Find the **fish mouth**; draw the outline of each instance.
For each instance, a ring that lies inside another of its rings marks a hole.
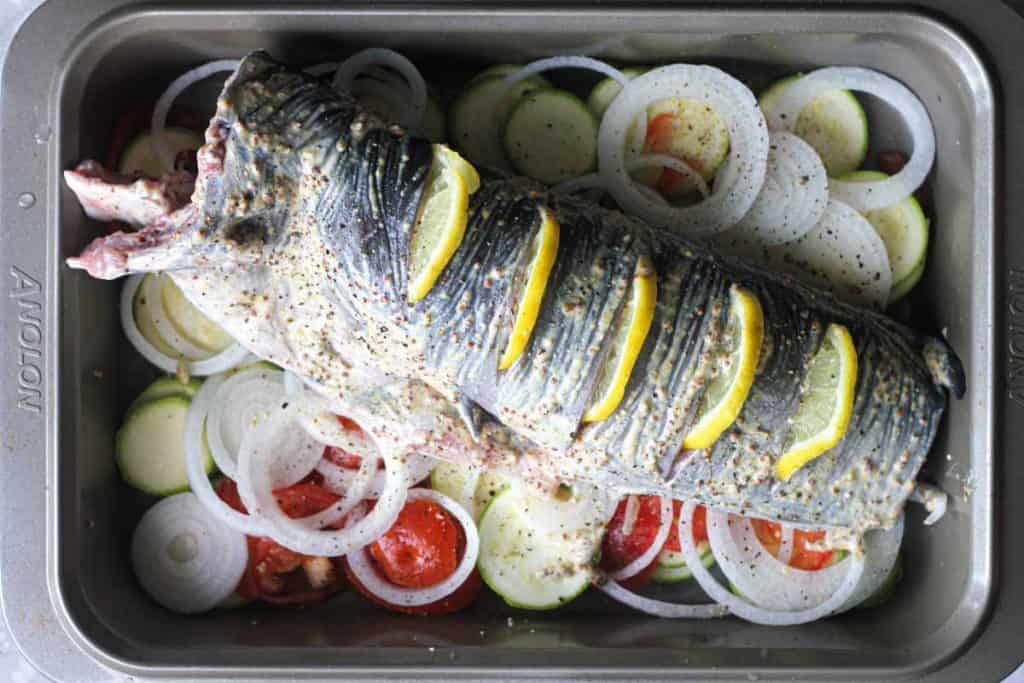
[[[195,205],[190,204],[160,218],[138,231],[132,232],[120,231],[94,239],[77,257],[71,257],[66,260],[68,267],[87,271],[92,277],[109,280],[118,278],[134,272],[151,272],[163,270],[176,270],[195,265],[195,255],[189,253],[188,236],[199,223],[200,213]]]

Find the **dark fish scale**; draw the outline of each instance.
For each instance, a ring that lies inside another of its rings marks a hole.
[[[479,404],[493,409],[498,375],[497,364],[508,340],[513,283],[524,264],[528,243],[540,225],[539,202],[508,191],[507,184],[491,184],[481,188],[471,199],[469,221],[460,247],[438,279],[430,296],[414,305],[414,322],[421,319],[426,327],[427,363],[460,386],[465,394]],[[460,311],[460,304],[467,296],[473,304],[468,311]]]
[[[556,216],[561,232],[558,257],[551,273],[534,330],[522,356],[499,377],[495,406],[486,406],[502,422],[542,446],[563,449],[571,445],[589,401],[600,363],[604,355],[612,326],[622,305],[636,266],[637,251],[620,247],[624,234],[617,226],[602,222],[599,217],[578,210],[576,204],[562,203]]]
[[[622,401],[614,413],[606,420],[585,426],[581,434],[580,449],[603,451],[611,467],[618,463],[625,468],[640,467],[648,471],[658,468],[664,470],[671,464],[691,423],[701,392],[690,392],[690,399],[684,403],[680,401],[696,377],[702,353],[706,352],[714,335],[712,328],[724,326],[725,318],[720,310],[716,315],[711,302],[724,300],[727,295],[727,284],[709,262],[686,257],[686,248],[679,250],[666,249],[655,254],[653,259],[659,282],[658,295],[651,331],[635,366]],[[650,411],[642,409],[646,402],[652,403]],[[664,399],[650,401],[656,394]]]

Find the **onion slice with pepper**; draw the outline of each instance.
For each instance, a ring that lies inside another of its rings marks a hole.
[[[806,623],[825,617],[842,609],[854,594],[865,570],[865,561],[862,553],[854,552],[841,563],[846,571],[835,592],[822,602],[807,608],[791,610],[776,610],[766,609],[734,594],[720,584],[702,563],[692,537],[692,519],[695,503],[687,502],[683,507],[679,519],[679,538],[685,561],[703,590],[714,600],[737,616],[753,623],[768,625],[792,625]],[[709,517],[709,536],[711,531],[711,522]]]
[[[870,69],[859,67],[829,67],[816,70],[790,82],[785,88],[767,118],[770,129],[792,131],[804,106],[826,91],[841,89],[864,92],[874,95],[898,110],[911,134],[913,145],[912,155],[904,167],[897,173],[883,180],[868,182],[831,181],[831,194],[859,211],[870,211],[886,207],[905,199],[922,185],[932,167],[935,156],[935,133],[927,110],[919,98],[903,84],[888,76]]]
[[[684,64],[676,64],[651,70],[629,81],[609,106],[600,125],[598,144],[599,170],[608,190],[623,209],[643,218],[654,225],[696,237],[704,237],[720,232],[737,223],[747,213],[757,197],[764,180],[769,143],[764,118],[753,94],[746,86],[725,72],[713,67]],[[730,134],[729,154],[717,175],[710,195],[694,205],[681,207],[653,201],[630,176],[627,155],[627,136],[637,117],[652,103],[669,97],[683,97],[707,102],[724,122]]]

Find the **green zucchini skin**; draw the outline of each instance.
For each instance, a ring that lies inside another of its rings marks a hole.
[[[267,228],[259,234],[265,255],[324,262],[321,286],[332,305],[323,334],[324,354],[347,344],[389,372],[426,383],[452,401],[468,396],[509,430],[504,441],[528,444],[543,455],[553,471],[615,486],[662,493],[742,513],[807,524],[867,528],[889,523],[899,512],[928,453],[946,405],[946,392],[962,396],[965,381],[961,364],[945,342],[912,331],[875,312],[847,305],[782,275],[771,273],[582,200],[552,195],[531,182],[488,175],[470,203],[468,225],[461,246],[428,295],[416,304],[407,302],[406,256],[431,157],[431,146],[360,112],[350,98],[257,52],[245,59],[222,96],[218,123],[226,129],[224,170],[219,180],[201,180],[204,216],[214,235],[232,220],[259,218]],[[782,484],[771,476],[806,367],[830,321],[848,326],[858,347],[859,368],[853,420],[844,441]],[[708,376],[712,372],[728,312],[728,289],[734,282],[749,288],[760,298],[767,327],[760,372],[738,420],[710,449],[697,452],[679,452]],[[583,425],[581,420],[639,255],[652,257],[659,282],[655,319],[619,407],[606,421]],[[562,228],[559,252],[529,344],[512,368],[499,373],[497,363],[508,337],[515,298],[542,206],[553,212]],[[229,200],[250,186],[271,191],[276,200],[257,210],[237,211]],[[291,368],[325,384],[330,380],[317,365],[296,358]],[[293,226],[313,223],[319,240],[292,240]]]

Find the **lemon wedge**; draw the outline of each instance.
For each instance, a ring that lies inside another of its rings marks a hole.
[[[657,296],[657,278],[653,265],[648,257],[642,255],[638,260],[630,289],[629,298],[614,334],[609,352],[601,368],[595,391],[596,399],[583,416],[583,422],[593,422],[603,420],[610,416],[622,399],[632,370],[652,324]]]
[[[858,368],[857,355],[851,335],[846,327],[838,324],[829,324],[821,346],[809,362],[808,369],[798,407],[790,422],[790,433],[785,451],[775,466],[776,478],[787,481],[796,470],[833,447],[842,439],[848,427],[852,411]]]
[[[723,339],[723,349],[727,356],[723,361],[718,373],[709,383],[698,408],[696,422],[684,438],[683,445],[687,450],[709,448],[736,419],[748,395],[756,374],[764,332],[763,312],[758,298],[750,291],[734,284],[730,291],[730,313]]]
[[[468,219],[469,196],[479,188],[479,177],[475,169],[457,153],[444,145],[434,144],[433,149],[433,160],[427,177],[420,209],[412,232],[409,261],[409,301],[419,301],[429,292],[445,267],[449,262],[463,239]]]
[[[525,283],[515,309],[515,316],[508,344],[499,362],[499,369],[503,370],[510,367],[525,349],[537,319],[549,276],[554,265],[558,250],[560,234],[560,226],[551,212],[546,207],[540,207],[541,226],[531,243],[529,261],[526,271]]]

